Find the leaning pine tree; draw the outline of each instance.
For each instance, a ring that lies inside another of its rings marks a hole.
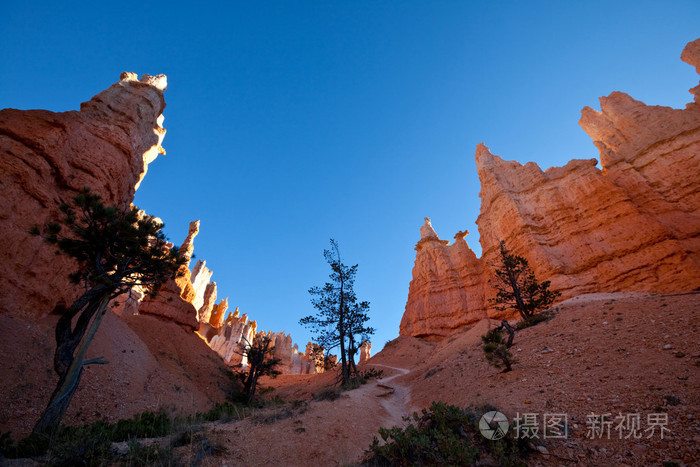
[[[526,323],[531,321],[535,313],[550,306],[561,294],[557,291],[549,291],[550,281],[538,282],[525,257],[512,254],[506,247],[505,242],[500,241],[500,263],[495,272],[495,279],[489,282],[497,291],[496,297],[489,300],[500,310],[516,309]]]
[[[134,207],[128,210],[104,206],[99,196],[85,188],[73,200],[73,206],[64,203],[60,208],[64,216],[63,225],[51,222],[42,231],[37,227],[32,230],[33,234],[43,236],[45,240],[58,248],[57,253],[68,255],[77,261],[80,268],[69,277],[76,284],[81,284],[84,291],[68,308],[59,305],[54,312],[60,314],[55,330],[56,346],[54,357],[54,369],[60,379],[47,406],[33,430],[35,434],[51,433],[60,423],[78,386],[84,365],[109,363],[99,358],[85,360],[86,352],[99,327],[110,300],[138,286],[145,294],[153,294],[163,282],[176,276],[185,259],[180,256],[177,247],[169,246],[162,230],[163,224],[152,217],[143,215]]]

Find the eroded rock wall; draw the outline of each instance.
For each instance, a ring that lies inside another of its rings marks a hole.
[[[473,251],[469,248],[465,239],[466,231],[457,233],[453,245],[448,245],[448,241],[440,240],[433,228],[429,218],[425,218],[425,223],[421,230],[421,238],[415,248],[417,252],[406,308],[400,327],[402,333],[408,331],[413,336],[426,338],[443,337],[458,329],[472,324],[485,317],[487,312],[483,298],[482,266]]]
[[[293,344],[291,335],[281,332],[268,332],[267,334],[271,339],[274,346],[273,354],[275,358],[281,359],[277,369],[284,374],[313,374],[318,372],[312,355],[309,353],[300,352],[297,344]]]
[[[102,196],[105,203],[128,207],[133,200],[135,191],[146,172],[148,164],[164,151],[160,145],[166,131],[162,128],[166,77],[144,75],[139,81],[134,73],[123,73],[120,81],[81,105],[81,110],[57,113],[43,110],[0,109],[0,200],[0,235],[3,239],[0,254],[0,313],[12,312],[29,317],[45,316],[60,302],[70,304],[76,295],[66,276],[75,270],[75,265],[68,257],[56,257],[53,247],[28,234],[31,227],[44,225],[47,221],[60,217],[58,207],[62,201],[68,201],[85,186]]]
[[[189,265],[194,249],[194,239],[199,231],[199,220],[190,223],[188,234],[181,246],[180,253],[187,261],[180,269],[176,278],[167,280],[160,288],[156,296],[146,296],[141,302],[138,308],[139,313],[156,315],[171,320],[188,327],[193,331],[197,330],[199,326],[197,319],[197,311],[193,304],[196,294],[191,279],[191,273],[189,269]]]
[[[248,314],[241,315],[237,307],[235,312],[229,315],[221,326],[215,326],[211,323],[200,323],[199,333],[212,349],[218,353],[227,364],[232,367],[240,366],[246,369],[247,365],[247,359],[244,355],[245,348],[253,342],[257,336],[266,336],[270,338],[273,349],[273,357],[279,358],[280,362],[276,369],[284,374],[312,374],[322,371],[317,369],[312,353],[308,349],[313,348],[312,343],[307,344],[307,353],[300,352],[297,344],[293,344],[291,335],[282,332],[258,331],[257,321],[248,321]]]
[[[496,293],[488,284],[498,260],[498,243],[503,239],[511,251],[526,258],[540,280],[551,280],[553,288],[562,292],[562,299],[585,293],[628,291],[668,293],[700,289],[700,89],[699,85],[691,90],[695,100],[682,109],[646,105],[619,91],[601,99],[601,112],[584,107],[580,124],[599,148],[601,169],[596,168],[596,159],[573,160],[563,167],[553,167],[543,172],[533,161],[524,165],[494,156],[484,144],[477,145],[476,161],[481,187],[481,212],[477,220],[483,256],[478,259],[458,235],[452,246],[438,238],[428,220],[422,229],[406,309],[400,328],[401,335],[439,339],[484,317],[496,318],[513,317],[488,308],[488,300]],[[700,71],[700,39],[685,47],[682,59]]]

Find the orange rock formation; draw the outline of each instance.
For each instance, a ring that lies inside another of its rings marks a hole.
[[[372,343],[369,341],[363,341],[363,342],[360,348],[360,354],[359,363],[363,363],[367,361],[371,358],[371,351]]]
[[[0,109],[0,197],[3,201],[0,207],[0,235],[3,239],[0,251],[0,313],[13,312],[35,317],[49,314],[59,302],[71,303],[76,293],[66,276],[76,268],[70,259],[53,255],[55,249],[28,233],[31,227],[59,217],[58,207],[63,200],[69,200],[85,186],[102,196],[105,203],[128,207],[149,163],[165,151],[160,146],[166,130],[162,128],[166,77],[144,75],[139,81],[134,73],[123,73],[120,81],[81,105],[81,110],[58,113],[42,110]]]
[[[487,317],[495,318],[510,317],[489,309],[488,301],[495,293],[488,283],[498,259],[498,243],[504,239],[512,252],[526,257],[538,277],[552,281],[552,288],[561,291],[563,299],[590,292],[636,291],[666,293],[693,290],[700,287],[700,90],[699,86],[691,90],[696,100],[682,109],[646,105],[619,91],[601,99],[601,112],[584,107],[580,124],[599,148],[602,171],[597,168],[595,159],[573,160],[563,167],[553,167],[543,172],[533,161],[523,165],[494,156],[483,143],[476,148],[476,163],[481,185],[481,213],[477,219],[483,255],[478,260],[464,239],[465,232],[458,233],[452,246],[439,239],[427,218],[421,232],[406,308],[399,334],[438,339]],[[700,71],[700,43],[700,38],[686,46],[681,58]]]

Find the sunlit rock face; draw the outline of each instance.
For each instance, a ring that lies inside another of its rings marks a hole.
[[[228,309],[228,297],[227,297],[214,306],[211,313],[211,317],[209,323],[214,327],[218,328],[223,326],[226,317],[226,313]],[[238,311],[237,307],[235,311]]]
[[[207,287],[211,279],[213,272],[206,267],[206,261],[198,260],[192,271],[191,278],[192,286],[195,292],[195,296],[192,303],[197,311],[199,321],[199,314],[204,302]]]
[[[361,346],[360,349],[360,354],[359,363],[363,363],[367,361],[371,358],[371,351],[372,343],[369,341],[364,341]]]
[[[646,105],[619,91],[601,99],[601,112],[585,107],[580,123],[599,149],[602,170],[597,168],[595,159],[573,160],[563,167],[556,167],[543,171],[533,162],[523,165],[513,161],[505,161],[481,144],[476,148],[476,163],[481,186],[481,212],[478,218],[482,256],[479,260],[458,236],[451,246],[440,240],[428,222],[422,227],[406,309],[400,328],[400,334],[438,339],[483,317],[500,318],[509,316],[488,308],[488,300],[496,294],[488,284],[498,260],[498,241],[504,240],[511,251],[526,258],[540,280],[551,280],[553,289],[561,291],[563,299],[585,293],[627,291],[667,293],[694,290],[700,288],[700,109],[699,86],[691,90],[696,100],[682,109]],[[700,71],[700,39],[685,47],[682,59]]]
[[[3,238],[0,257],[0,313],[11,312],[29,316],[41,316],[51,312],[58,303],[71,304],[76,292],[66,277],[76,269],[74,263],[67,258],[54,256],[55,248],[28,234],[32,226],[45,224],[48,220],[60,217],[58,207],[62,201],[68,201],[85,186],[102,196],[105,203],[128,207],[133,200],[135,190],[146,172],[147,165],[163,152],[161,144],[165,131],[162,127],[166,76],[151,77],[146,75],[139,81],[134,73],[124,73],[120,81],[81,105],[81,110],[57,113],[43,110],[0,109],[0,200],[0,234]]]
[[[237,307],[235,313],[229,315],[221,327],[217,328],[208,323],[200,323],[199,333],[208,343],[210,347],[220,355],[228,365],[233,366],[242,365],[247,367],[247,359],[243,355],[245,347],[250,343],[252,343],[257,331],[257,325],[256,321],[249,321],[246,313],[241,317]]]
[[[439,338],[450,334],[455,330],[472,324],[486,317],[483,295],[482,267],[473,251],[469,248],[465,239],[467,232],[458,233],[453,244],[448,245],[448,241],[440,240],[433,228],[429,218],[425,218],[425,223],[421,230],[421,238],[416,247],[417,253],[405,312],[400,325],[401,334],[427,338]]]
[[[285,374],[313,374],[317,372],[316,366],[310,353],[306,354],[299,351],[297,344],[292,344],[292,339],[291,335],[281,332],[269,332],[266,334],[270,337],[274,347],[273,356],[280,359],[277,370]]]
[[[205,289],[203,299],[202,305],[198,311],[198,321],[201,323],[209,323],[211,316],[212,311],[215,305],[217,297],[217,286],[216,282],[212,282],[208,283]]]
[[[210,323],[200,323],[199,333],[213,350],[217,352],[227,364],[233,367],[240,366],[246,369],[248,364],[247,359],[244,355],[246,347],[252,343],[257,335],[270,337],[273,357],[281,360],[276,369],[284,374],[312,374],[317,372],[313,359],[310,352],[304,353],[299,351],[298,346],[292,343],[292,336],[283,332],[257,331],[257,321],[249,321],[246,313],[241,316],[237,307],[235,312],[229,315],[221,327],[215,327]],[[307,349],[313,345],[309,344]]]

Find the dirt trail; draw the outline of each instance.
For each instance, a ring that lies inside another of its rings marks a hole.
[[[403,385],[392,380],[409,373],[409,369],[380,364],[372,364],[373,367],[382,367],[397,370],[397,374],[378,380],[376,386],[386,391],[377,395],[380,399],[382,407],[386,410],[388,416],[385,422],[381,426],[388,427],[402,424],[402,418],[408,414],[410,410],[410,389]]]
[[[345,392],[336,400],[310,401],[308,405],[295,410],[291,416],[269,423],[260,416],[255,416],[240,422],[212,426],[212,433],[216,439],[231,448],[223,460],[222,465],[338,465],[344,465],[358,461],[378,433],[379,428],[403,424],[402,417],[409,413],[410,389],[394,380],[409,373],[409,369],[379,364],[370,365],[393,374],[378,380],[372,380],[359,388]]]

